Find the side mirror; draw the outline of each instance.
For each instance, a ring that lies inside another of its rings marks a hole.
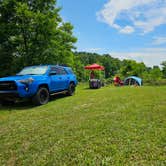
[[[56,75],[57,74],[56,71],[52,71],[48,74],[51,75]]]

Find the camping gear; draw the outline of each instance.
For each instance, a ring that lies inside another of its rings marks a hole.
[[[89,86],[91,89],[96,88],[98,89],[99,87],[100,89],[103,84],[101,80],[96,78],[95,79],[95,75],[94,70],[104,71],[106,69],[104,67],[97,64],[93,64],[91,65],[83,67],[87,70],[91,70],[89,81]]]
[[[114,86],[123,86],[123,82],[120,78],[119,76],[115,76],[113,80],[114,82]]]
[[[92,89],[96,89],[101,88],[102,85],[101,80],[97,79],[90,79],[89,82],[89,87]]]
[[[124,85],[129,85],[138,86],[142,86],[142,79],[138,77],[134,76],[129,76],[131,77],[127,77],[124,81]]]

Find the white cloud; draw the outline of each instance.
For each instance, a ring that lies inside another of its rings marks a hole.
[[[166,60],[166,48],[145,48],[134,52],[111,52],[110,55],[117,58],[124,59],[131,59],[135,60],[139,62],[143,62],[148,66],[159,65],[161,64],[161,62]]]
[[[152,44],[155,45],[159,45],[166,44],[166,37],[154,37]]]
[[[103,49],[101,48],[88,48],[84,49],[84,51],[89,52],[97,52]]]
[[[166,23],[166,0],[109,0],[104,6],[102,10],[97,13],[97,15],[99,20],[104,22],[121,32],[129,34],[129,33],[133,33],[135,30],[139,30],[143,33],[147,33],[153,31],[156,27]],[[130,31],[128,28],[125,27],[130,27]]]
[[[120,33],[129,34],[134,32],[135,31],[133,27],[129,26],[126,26],[120,30]]]

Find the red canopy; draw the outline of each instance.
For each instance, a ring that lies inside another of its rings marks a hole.
[[[104,67],[97,64],[93,64],[89,66],[85,66],[84,68],[88,70],[105,70],[105,68]]]

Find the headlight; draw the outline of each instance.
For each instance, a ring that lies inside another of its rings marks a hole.
[[[27,78],[29,79],[19,80],[20,83],[26,84],[30,84],[35,80],[32,78]]]

